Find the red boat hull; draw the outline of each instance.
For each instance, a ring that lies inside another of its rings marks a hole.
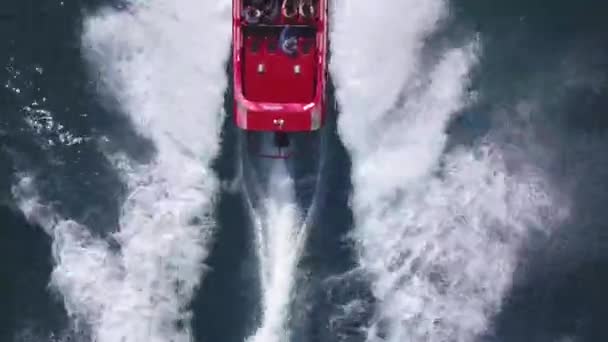
[[[320,130],[325,121],[326,103],[328,33],[327,0],[314,0],[315,18],[306,20],[289,19],[281,15],[273,22],[262,24],[247,24],[243,17],[243,0],[233,0],[233,49],[234,121],[239,128],[249,131],[290,132],[301,132]],[[278,48],[278,33],[287,25],[303,32],[298,38],[298,53],[294,56],[287,55]]]

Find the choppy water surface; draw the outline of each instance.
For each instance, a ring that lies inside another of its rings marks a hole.
[[[0,63],[0,248],[0,341],[600,341],[607,338],[603,323],[608,282],[604,207],[608,199],[606,94],[608,82],[606,5],[597,1],[512,1],[503,3],[405,0],[398,3],[332,0],[331,27],[331,108],[327,127],[305,151],[310,155],[284,164],[250,157],[231,119],[229,71],[231,1],[11,1],[0,3]]]

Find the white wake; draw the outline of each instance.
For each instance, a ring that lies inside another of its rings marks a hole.
[[[470,341],[487,329],[489,320],[499,309],[504,293],[508,290],[517,261],[517,251],[531,229],[547,228],[562,212],[546,211],[554,208],[554,192],[540,171],[525,165],[514,171],[507,168],[504,149],[492,143],[491,137],[471,148],[461,148],[444,155],[447,137],[445,129],[453,115],[467,104],[466,91],[469,73],[479,57],[480,43],[476,40],[462,47],[443,51],[436,63],[423,54],[425,40],[437,27],[448,11],[443,0],[374,2],[363,0],[337,1],[333,18],[331,70],[336,84],[336,93],[342,112],[338,123],[340,135],[352,157],[354,231],[361,267],[368,273],[376,303],[375,314],[366,331],[367,341]]]
[[[25,176],[13,191],[28,218],[42,225],[53,238],[53,255],[56,263],[50,284],[62,294],[67,311],[77,325],[81,323],[91,330],[92,340],[100,342],[130,341],[139,342],[191,341],[189,303],[202,276],[208,243],[215,225],[212,218],[213,200],[218,184],[209,164],[218,151],[220,127],[223,119],[221,111],[224,91],[227,84],[224,65],[229,53],[231,1],[154,0],[134,3],[128,12],[104,11],[85,19],[82,41],[84,53],[107,95],[117,99],[139,133],[152,141],[157,149],[154,159],[148,165],[137,165],[127,160],[117,163],[127,182],[130,194],[123,205],[118,230],[114,236],[120,248],[112,248],[107,241],[91,236],[87,228],[71,220],[57,216],[53,210],[38,201],[35,190],[35,180]]]
[[[307,230],[301,217],[300,211],[295,199],[293,179],[288,174],[285,163],[273,163],[270,174],[268,188],[259,210],[251,209],[257,234],[258,254],[260,258],[262,287],[262,323],[255,333],[247,341],[256,342],[269,342],[290,341],[290,333],[288,323],[290,315],[289,308],[293,294],[296,266],[304,247]]]

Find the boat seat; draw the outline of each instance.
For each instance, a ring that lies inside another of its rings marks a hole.
[[[278,38],[274,37],[273,37],[266,38],[266,40],[267,45],[265,46],[268,48],[265,50],[272,54],[276,53],[278,49]]]
[[[263,45],[263,38],[259,37],[251,36],[249,36],[245,38],[245,49],[249,51],[254,54],[259,52]]]
[[[299,46],[301,53],[306,54],[308,54],[312,52],[314,46],[315,40],[311,38],[299,38]]]

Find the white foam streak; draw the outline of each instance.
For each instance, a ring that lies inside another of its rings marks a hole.
[[[458,151],[447,157],[447,172],[443,178],[431,178],[409,189],[393,202],[381,202],[374,205],[377,209],[367,218],[360,218],[357,234],[361,248],[361,263],[374,277],[373,291],[378,301],[378,316],[370,331],[370,339],[374,340],[380,336],[388,336],[388,341],[399,341],[412,338],[433,341],[470,341],[486,329],[489,318],[498,310],[505,291],[509,288],[516,261],[517,250],[531,228],[545,228],[544,211],[552,208],[551,189],[540,174],[531,172],[525,175],[511,175],[507,172],[499,150],[491,145],[475,151]]]
[[[119,231],[114,235],[120,246],[119,252],[103,240],[92,237],[86,228],[72,221],[56,217],[41,223],[54,238],[53,248],[57,265],[53,273],[52,284],[63,296],[68,311],[78,322],[82,321],[90,327],[95,341],[148,341],[152,342],[191,341],[188,305],[201,278],[209,240],[215,226],[211,218],[213,198],[219,184],[208,166],[219,149],[219,133],[223,118],[221,110],[226,81],[224,64],[228,55],[230,40],[230,1],[157,0],[133,5],[130,12],[104,12],[86,19],[83,40],[85,55],[107,95],[116,98],[139,132],[153,142],[157,150],[156,158],[147,166],[132,165],[122,170],[131,192],[123,206],[119,222]],[[36,197],[19,196],[23,191],[15,192],[24,204]],[[24,211],[43,206],[21,205]],[[41,218],[30,210],[29,217]]]
[[[286,170],[285,165],[281,163],[273,166],[272,174],[267,196],[264,200],[263,209],[260,213],[252,213],[260,219],[255,221],[260,225],[257,229],[261,230],[259,245],[261,258],[262,285],[263,296],[262,300],[263,318],[260,328],[248,340],[252,342],[275,342],[291,340],[286,324],[289,318],[289,306],[294,285],[296,266],[302,251],[306,235],[306,229],[302,225],[294,195],[294,185]]]
[[[157,0],[135,8],[134,12],[117,14],[113,11],[89,18],[85,25],[84,45],[88,47],[86,54],[100,72],[100,81],[114,96],[118,96],[127,113],[129,113],[135,125],[143,135],[153,137],[161,150],[166,146],[181,149],[192,156],[205,156],[214,155],[220,122],[220,110],[226,83],[224,64],[228,55],[231,10],[230,1]],[[167,153],[158,159],[174,157],[182,154]]]
[[[410,79],[416,72],[419,62],[417,54],[423,46],[422,39],[431,32],[436,24],[444,15],[443,0],[422,1],[408,0],[388,3],[372,2],[361,0],[342,0],[335,2],[331,28],[331,71],[337,86],[336,95],[339,99],[348,98],[349,115],[340,120],[348,123],[348,130],[344,129],[345,124],[339,125],[340,133],[348,147],[352,147],[353,158],[358,158],[359,154],[375,149],[375,142],[356,138],[362,132],[379,132],[390,126],[383,116],[394,106],[395,100],[405,87],[410,86]]]
[[[443,149],[446,138],[444,130],[454,112],[464,104],[462,93],[469,67],[474,58],[474,44],[465,48],[449,51],[430,74],[430,83],[421,95],[408,98],[402,108],[398,108],[381,117],[377,117],[377,121],[370,121],[371,126],[380,126],[383,120],[386,124],[379,136],[376,132],[362,131],[359,136],[366,139],[357,139],[352,149],[354,154],[353,159],[365,158],[360,163],[361,167],[355,169],[354,182],[364,178],[366,182],[373,181],[376,192],[375,196],[382,196],[410,186],[412,182],[427,174],[435,165]],[[351,130],[352,121],[367,116],[358,109],[356,114],[347,116],[339,123],[342,132]],[[373,147],[360,148],[360,141],[374,141]]]
[[[336,9],[332,37],[332,71],[342,112],[338,122],[340,135],[351,155],[353,164],[352,178],[354,189],[352,204],[356,225],[353,235],[357,242],[361,267],[368,272],[377,304],[375,317],[370,323],[367,335],[369,341],[472,341],[487,328],[488,320],[498,311],[503,295],[510,285],[518,248],[530,229],[545,227],[553,222],[546,215],[554,205],[552,189],[538,170],[522,168],[525,172],[511,173],[506,168],[501,149],[489,141],[471,150],[458,150],[442,157],[447,138],[445,130],[452,116],[466,104],[465,90],[469,71],[478,57],[478,42],[447,51],[434,65],[422,64],[422,48],[424,40],[434,29],[444,13],[444,1],[406,1],[386,5],[364,1],[340,2]],[[436,175],[441,157],[445,162],[441,175]]]

